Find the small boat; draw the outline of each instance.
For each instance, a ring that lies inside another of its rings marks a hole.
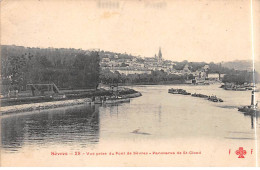
[[[182,93],[184,95],[191,95],[191,93],[184,91],[186,92]]]
[[[236,91],[246,91],[248,89],[246,88],[235,88]]]
[[[208,98],[208,96],[203,94],[199,94],[201,95],[198,97],[204,98]]]
[[[187,90],[179,89],[174,89],[172,88],[168,90],[168,93],[175,94],[189,95],[190,95],[192,94],[186,91]]]
[[[246,106],[238,108],[238,110],[244,113],[244,115],[257,116],[259,116],[260,109],[256,106]]]
[[[187,91],[182,89],[178,89],[178,94],[187,95],[191,95],[191,93],[187,92]]]
[[[210,101],[217,102],[218,102],[218,99],[213,99]]]
[[[178,89],[174,89],[172,88],[168,90],[168,93],[174,94],[178,94]]]
[[[218,99],[219,102],[223,102],[223,100],[219,98]]]
[[[251,110],[251,106],[241,106],[243,107],[239,107],[238,110],[238,111],[243,112],[249,112]]]
[[[213,102],[218,102],[219,101],[217,97],[215,96],[210,96],[209,98],[208,96],[208,100],[212,101]]]
[[[255,103],[254,99],[254,95],[255,91],[252,91],[251,104],[252,105],[246,106],[238,107],[238,111],[243,112],[244,114],[244,115],[259,116],[259,114],[260,110],[258,106],[258,102]]]
[[[180,94],[184,94],[186,91],[182,89],[177,89],[179,95]]]
[[[198,94],[194,93],[193,95],[192,93],[192,96],[197,97],[204,98],[208,98],[209,96],[202,94]]]

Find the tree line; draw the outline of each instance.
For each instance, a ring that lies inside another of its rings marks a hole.
[[[214,73],[227,74],[236,72],[236,70],[225,67],[223,67],[221,63],[216,63],[212,62],[208,63],[204,62],[189,62],[186,60],[179,62],[174,62],[175,64],[174,69],[178,70],[182,70],[187,63],[189,65],[189,69],[193,72],[194,72],[202,68],[206,65],[210,66],[209,67],[208,73]]]
[[[127,74],[119,73],[118,71],[112,72],[108,69],[105,69],[101,71],[100,76],[100,81],[105,84],[158,84],[173,83],[180,84],[185,82],[186,79],[187,81],[187,76],[188,76],[189,79],[189,75],[183,75],[169,74],[168,73],[163,71],[164,70],[152,71],[151,74],[149,74],[145,73],[141,74],[131,74],[125,75]]]
[[[79,49],[68,49],[60,48],[62,49],[52,48],[29,48],[17,46],[1,46],[1,78],[3,87],[2,91],[11,90],[19,90],[17,91],[25,90],[27,84],[31,84],[55,83],[59,88],[72,89],[96,88],[98,84],[99,80],[99,76],[100,68],[99,63],[100,59],[97,51],[87,51]]]
[[[255,83],[258,83],[259,77],[259,76],[258,72],[255,72],[254,76],[253,74],[253,72],[249,72],[245,70],[243,71],[238,71],[226,74],[223,79],[222,82],[225,83],[233,83],[237,85],[241,85],[245,83],[253,83],[253,75],[255,80]]]

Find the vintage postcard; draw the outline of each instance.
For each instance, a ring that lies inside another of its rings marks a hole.
[[[110,166],[131,167],[194,167],[198,166],[215,167],[258,167],[260,162],[259,132],[260,128],[258,103],[259,99],[260,17],[260,0],[51,0],[1,0],[1,26],[1,80],[1,96],[0,118],[1,122],[0,155],[0,166],[7,167],[14,166],[65,167],[69,166],[106,167]]]

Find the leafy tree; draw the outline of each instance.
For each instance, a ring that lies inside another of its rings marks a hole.
[[[10,63],[9,67],[8,76],[10,76],[11,81],[10,84],[14,89],[15,90],[20,90],[20,86],[21,87],[24,80],[24,74],[23,70],[25,69],[26,61],[24,55],[20,56],[11,56],[9,59],[9,63]]]
[[[236,73],[226,74],[223,79],[222,82],[227,83],[227,82],[230,83],[234,83],[238,85],[240,85],[246,83],[252,83],[253,81],[253,76],[252,72],[242,71],[240,71]]]

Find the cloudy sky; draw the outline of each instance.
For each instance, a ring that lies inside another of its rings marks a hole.
[[[158,52],[159,47],[162,47],[163,58],[179,61],[184,60],[214,62],[236,60],[246,60],[252,58],[251,45],[250,0],[156,0],[152,1],[144,0],[71,0],[24,0],[21,2],[17,0],[3,0],[1,3],[1,44],[13,45],[19,45],[33,47],[51,47],[74,48],[90,49],[95,48],[116,52],[124,52],[149,57]],[[253,0],[255,27],[259,28],[260,4],[260,0]],[[259,45],[260,35],[260,29],[255,29],[255,46]],[[255,49],[256,58],[259,58],[259,48]]]

